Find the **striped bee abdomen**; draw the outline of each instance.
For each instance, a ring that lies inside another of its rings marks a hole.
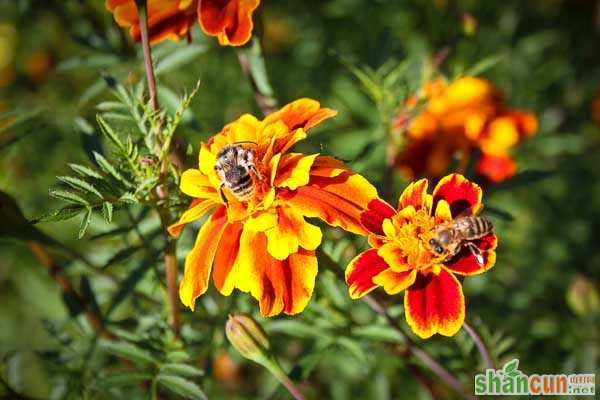
[[[467,240],[472,240],[481,238],[489,233],[493,230],[493,226],[491,222],[487,218],[480,216],[468,216],[469,222],[469,228],[467,232]]]
[[[250,174],[246,173],[240,177],[239,181],[234,184],[230,184],[230,188],[233,193],[238,200],[246,200],[250,198],[254,195],[254,184]]]

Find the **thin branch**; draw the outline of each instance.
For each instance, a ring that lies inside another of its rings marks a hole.
[[[239,63],[244,74],[250,83],[257,103],[262,112],[266,116],[277,110],[277,102],[272,88],[269,82],[261,47],[258,39],[253,38],[251,48],[241,49],[237,52]]]
[[[176,240],[171,238],[167,230],[169,223],[168,210],[159,210],[164,230],[165,240],[164,254],[165,274],[167,285],[170,313],[170,323],[173,330],[178,337],[180,328],[179,305],[177,290],[177,277]],[[144,58],[144,62],[150,95],[150,99],[155,117],[160,119],[160,108],[157,93],[156,82],[153,65],[148,33],[148,17],[147,0],[136,0],[139,16],[141,38]],[[162,160],[160,174],[163,182],[157,190],[160,199],[166,199],[168,195],[167,186],[166,182],[168,169],[168,156]],[[156,135],[159,140],[161,135],[161,122],[159,119]],[[157,149],[161,149],[160,145]]]
[[[474,343],[481,355],[488,369],[495,369],[495,365],[492,357],[483,340],[473,328],[465,321],[463,325],[463,329],[467,332],[472,339]]]

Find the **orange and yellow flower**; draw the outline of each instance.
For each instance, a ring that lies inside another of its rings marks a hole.
[[[346,280],[351,298],[360,298],[378,287],[383,287],[386,293],[394,295],[406,290],[404,301],[406,319],[413,332],[422,338],[427,338],[437,333],[452,337],[461,327],[465,318],[465,301],[461,285],[455,275],[473,275],[485,272],[495,264],[497,239],[494,233],[490,233],[472,243],[482,252],[476,255],[464,245],[455,256],[439,255],[430,250],[429,241],[433,236],[433,228],[439,224],[449,223],[459,216],[478,214],[482,207],[482,192],[479,186],[469,181],[459,174],[452,174],[442,179],[434,189],[432,194],[427,194],[428,180],[422,179],[409,185],[401,195],[397,210],[379,199],[373,200],[361,217],[364,227],[370,231],[368,239],[372,248],[358,255],[351,261],[346,270]]]
[[[526,111],[512,109],[506,106],[499,91],[488,80],[472,77],[462,77],[450,84],[440,80],[431,81],[424,87],[422,95],[427,101],[426,109],[409,122],[406,130],[407,144],[397,160],[398,167],[411,179],[420,176],[438,178],[446,172],[455,154],[459,154],[461,164],[459,168],[465,168],[472,150],[478,149],[483,154],[476,167],[478,173],[492,182],[498,182],[512,176],[516,171],[516,165],[508,153],[510,149],[535,133],[538,125],[535,115]],[[399,129],[407,124],[407,116],[414,108],[416,102],[412,98],[400,113],[395,124]]]
[[[197,20],[206,34],[217,37],[221,45],[241,46],[247,43],[251,38],[253,26],[253,14],[261,0],[148,0],[148,26],[150,42],[154,44],[168,39],[173,40],[178,40],[183,37],[190,38],[190,29]],[[105,6],[113,15],[115,20],[119,26],[128,28],[133,39],[137,41],[141,40],[138,11],[134,0],[106,0]]]
[[[230,295],[234,288],[249,293],[259,301],[261,314],[269,317],[280,313],[297,314],[305,308],[313,291],[317,269],[315,250],[321,243],[322,235],[320,228],[306,221],[306,216],[319,218],[330,224],[361,235],[367,233],[360,221],[361,214],[370,202],[377,197],[377,191],[365,178],[349,171],[342,162],[330,157],[317,154],[307,155],[289,151],[295,143],[304,139],[311,128],[336,114],[334,110],[320,107],[319,103],[310,99],[300,99],[261,120],[249,115],[243,115],[201,146],[198,169],[189,169],[183,173],[180,186],[182,192],[195,198],[177,223],[170,227],[170,234],[178,235],[185,224],[200,218],[210,211],[211,215],[201,228],[193,248],[186,257],[184,277],[180,285],[180,298],[185,305],[193,309],[197,298],[206,291],[211,271],[215,287],[224,295]],[[254,161],[259,174],[252,174],[255,195],[247,201],[238,201],[227,188],[223,191],[226,201],[220,195],[221,182],[215,170],[216,155],[226,144],[241,143],[254,152]]]

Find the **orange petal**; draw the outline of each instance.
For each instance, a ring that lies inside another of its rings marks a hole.
[[[378,249],[377,254],[384,260],[391,270],[398,272],[403,272],[409,270],[410,268],[407,262],[407,259],[401,247],[394,243],[390,242],[385,244]]]
[[[475,167],[477,174],[478,174],[486,178],[493,183],[499,183],[515,175],[517,170],[517,166],[516,163],[512,157],[508,155],[493,156],[485,154],[482,155]]]
[[[201,26],[205,33],[212,36],[217,36],[220,44],[224,45],[239,46],[243,45],[249,41],[252,35],[253,25],[252,17],[254,12],[260,3],[260,0],[199,0],[198,5],[198,18]]]
[[[196,11],[193,2],[186,0],[148,0],[148,30],[150,43],[155,44],[166,39],[178,40],[182,37],[187,37],[191,26],[195,23],[196,17]],[[115,20],[119,26],[129,28],[131,37],[136,41],[140,41],[141,37],[139,25],[139,17],[134,0],[107,0],[105,3],[107,9],[113,13]]]
[[[321,108],[318,101],[308,98],[301,98],[286,105],[279,110],[269,115],[264,119],[263,124],[267,125],[279,120],[283,121],[287,125],[290,132],[302,128],[305,132],[327,119],[337,115],[337,111],[326,108]]]
[[[475,254],[466,246],[461,249],[449,262],[445,262],[444,265],[451,271],[457,274],[464,275],[475,275],[480,274],[488,270],[494,266],[496,259],[496,255],[495,250],[497,246],[497,238],[495,234],[491,233],[482,238],[472,242],[476,247],[480,249],[481,254]]]
[[[181,177],[180,190],[185,194],[192,197],[201,198],[218,198],[218,193],[211,183],[208,176],[205,175],[200,171],[196,169],[189,169],[184,171]]]
[[[178,222],[168,227],[169,234],[175,237],[179,236],[185,224],[196,220],[200,218],[210,210],[219,204],[210,199],[196,199],[191,202],[189,209],[182,214]]]
[[[356,256],[348,265],[345,272],[345,279],[349,289],[350,298],[357,299],[367,294],[379,286],[373,282],[373,278],[383,271],[389,268],[383,259],[377,253],[377,249],[370,249]]]
[[[224,207],[213,214],[209,220],[204,223],[199,232],[193,249],[186,255],[184,277],[180,284],[179,293],[181,301],[183,304],[194,310],[195,306],[195,300],[207,290],[209,277],[215,254],[222,234],[227,224],[227,219]]]
[[[384,234],[382,226],[385,219],[391,218],[396,214],[396,210],[383,200],[379,199],[374,199],[369,202],[367,206],[367,210],[361,213],[360,219],[363,226],[370,232],[376,235],[382,235]]]
[[[236,263],[235,277],[236,287],[243,291],[249,292],[259,301],[261,316],[272,316],[283,312],[287,314],[295,314],[302,311],[308,303],[313,292],[317,268],[317,262],[314,252],[301,249],[284,260],[276,260],[267,252],[267,240],[265,234],[244,228],[240,241],[240,250]]]
[[[285,260],[291,254],[298,252],[299,247],[309,250],[314,250],[320,245],[322,238],[322,234],[320,228],[308,223],[300,213],[291,208],[278,207],[278,214],[277,225],[265,231],[268,241],[267,249],[270,255],[278,260]]]
[[[453,217],[464,215],[476,214],[480,211],[482,204],[482,190],[478,185],[468,180],[463,176],[459,174],[451,174],[441,179],[433,191],[433,204],[434,210],[440,198],[446,200],[449,206]]]
[[[381,272],[372,279],[375,284],[383,287],[387,294],[394,295],[399,293],[409,287],[415,282],[418,270],[414,269],[408,271],[398,272],[392,271],[390,268]]]
[[[220,293],[227,296],[231,294],[235,284],[235,263],[239,252],[240,238],[243,227],[242,223],[229,223],[225,229],[220,240],[218,249],[215,255],[212,275],[215,286]]]
[[[417,210],[423,207],[425,201],[425,197],[427,193],[428,183],[427,179],[422,179],[412,183],[407,187],[404,190],[400,197],[398,206],[398,210],[402,210],[404,208],[411,205]]]
[[[313,163],[310,173],[312,176],[331,177],[335,177],[347,171],[348,170],[342,161],[336,159],[336,158],[328,156],[318,156]]]
[[[465,318],[465,301],[461,286],[455,276],[444,268],[441,268],[438,275],[431,273],[424,275],[419,273],[414,284],[407,289],[404,299],[404,304],[406,319],[413,332],[421,338],[428,338],[437,333],[446,336],[453,336],[461,327]]]
[[[304,186],[308,184],[310,177],[309,173],[314,162],[318,155],[318,154],[307,156],[300,153],[291,153],[283,156],[278,164],[276,176],[274,182],[275,186],[280,187],[285,187],[294,190],[300,186]]]

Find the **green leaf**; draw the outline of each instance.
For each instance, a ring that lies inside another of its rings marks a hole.
[[[36,224],[42,222],[53,222],[71,219],[79,214],[85,207],[78,205],[70,205],[43,215],[35,219],[30,223]]]
[[[100,348],[109,353],[140,364],[153,365],[157,364],[157,361],[151,353],[128,342],[116,341],[107,341],[103,340],[100,344]]]
[[[145,382],[150,381],[154,378],[153,375],[146,373],[124,372],[122,373],[115,373],[100,379],[99,381],[100,385],[106,388],[111,388],[115,386],[129,386],[138,385]]]
[[[80,196],[75,193],[63,190],[57,189],[50,189],[49,194],[53,197],[63,200],[82,205],[88,206],[89,202]]]
[[[107,315],[107,316],[125,299],[132,294],[136,286],[141,280],[145,274],[152,266],[158,254],[148,254],[146,259],[145,259],[134,269],[130,273],[121,283],[119,289],[112,299]]]
[[[127,259],[132,255],[141,250],[142,246],[133,246],[122,249],[113,255],[106,263],[102,268],[105,269],[115,264],[117,264]]]
[[[113,204],[109,202],[104,202],[102,208],[103,215],[105,219],[108,223],[112,223],[113,213]]]
[[[485,58],[478,62],[470,68],[465,71],[463,75],[470,76],[476,76],[481,74],[487,71],[492,68],[501,61],[505,58],[506,54],[496,54]]]
[[[125,192],[118,200],[118,202],[129,204],[136,204],[139,202],[138,201],[134,194],[130,192]]]
[[[159,374],[156,379],[160,385],[176,394],[186,397],[186,398],[195,400],[197,399],[204,400],[208,398],[201,389],[196,384],[189,380],[176,376],[161,374]]]
[[[358,327],[352,330],[352,336],[364,338],[375,341],[388,342],[399,343],[403,343],[404,341],[400,334],[395,330],[389,326],[375,325],[370,325],[366,326]]]
[[[188,364],[178,363],[169,363],[161,366],[160,370],[161,374],[174,375],[178,376],[193,377],[202,376],[204,375],[204,371],[196,367],[192,366]]]
[[[269,332],[280,332],[294,337],[305,338],[327,338],[331,337],[325,331],[314,326],[297,320],[287,319],[289,320],[279,320],[270,322],[265,328]]]
[[[80,240],[84,236],[89,226],[91,220],[92,214],[92,208],[87,208],[87,209],[82,219],[80,226],[78,237]]]
[[[168,360],[173,363],[182,363],[189,360],[189,355],[184,351],[178,350],[170,352],[166,356],[167,360]]]
[[[367,358],[366,354],[362,348],[359,343],[347,337],[340,337],[335,341],[340,347],[346,349],[350,353],[356,357],[359,362],[363,364],[363,365],[367,363]]]
[[[65,183],[73,188],[81,190],[85,192],[93,194],[99,198],[104,199],[102,195],[94,186],[87,182],[81,179],[68,176],[59,176],[56,178]]]
[[[104,177],[97,172],[88,167],[82,165],[71,163],[67,165],[69,165],[71,169],[72,169],[81,176],[85,176],[101,180],[104,180]]]
[[[104,171],[116,179],[124,184],[129,187],[133,187],[135,186],[125,179],[102,155],[94,151],[93,153],[94,157],[98,164],[102,169]]]
[[[96,105],[96,109],[100,111],[123,111],[127,110],[127,106],[124,104],[120,102],[114,101],[106,101]]]
[[[170,72],[188,63],[195,61],[200,54],[204,53],[208,50],[208,46],[199,44],[190,45],[183,48],[179,48],[164,59],[158,62],[155,71],[156,76]]]
[[[104,135],[111,141],[120,149],[124,150],[126,148],[125,147],[116,133],[104,119],[99,115],[97,115],[97,121]]]

